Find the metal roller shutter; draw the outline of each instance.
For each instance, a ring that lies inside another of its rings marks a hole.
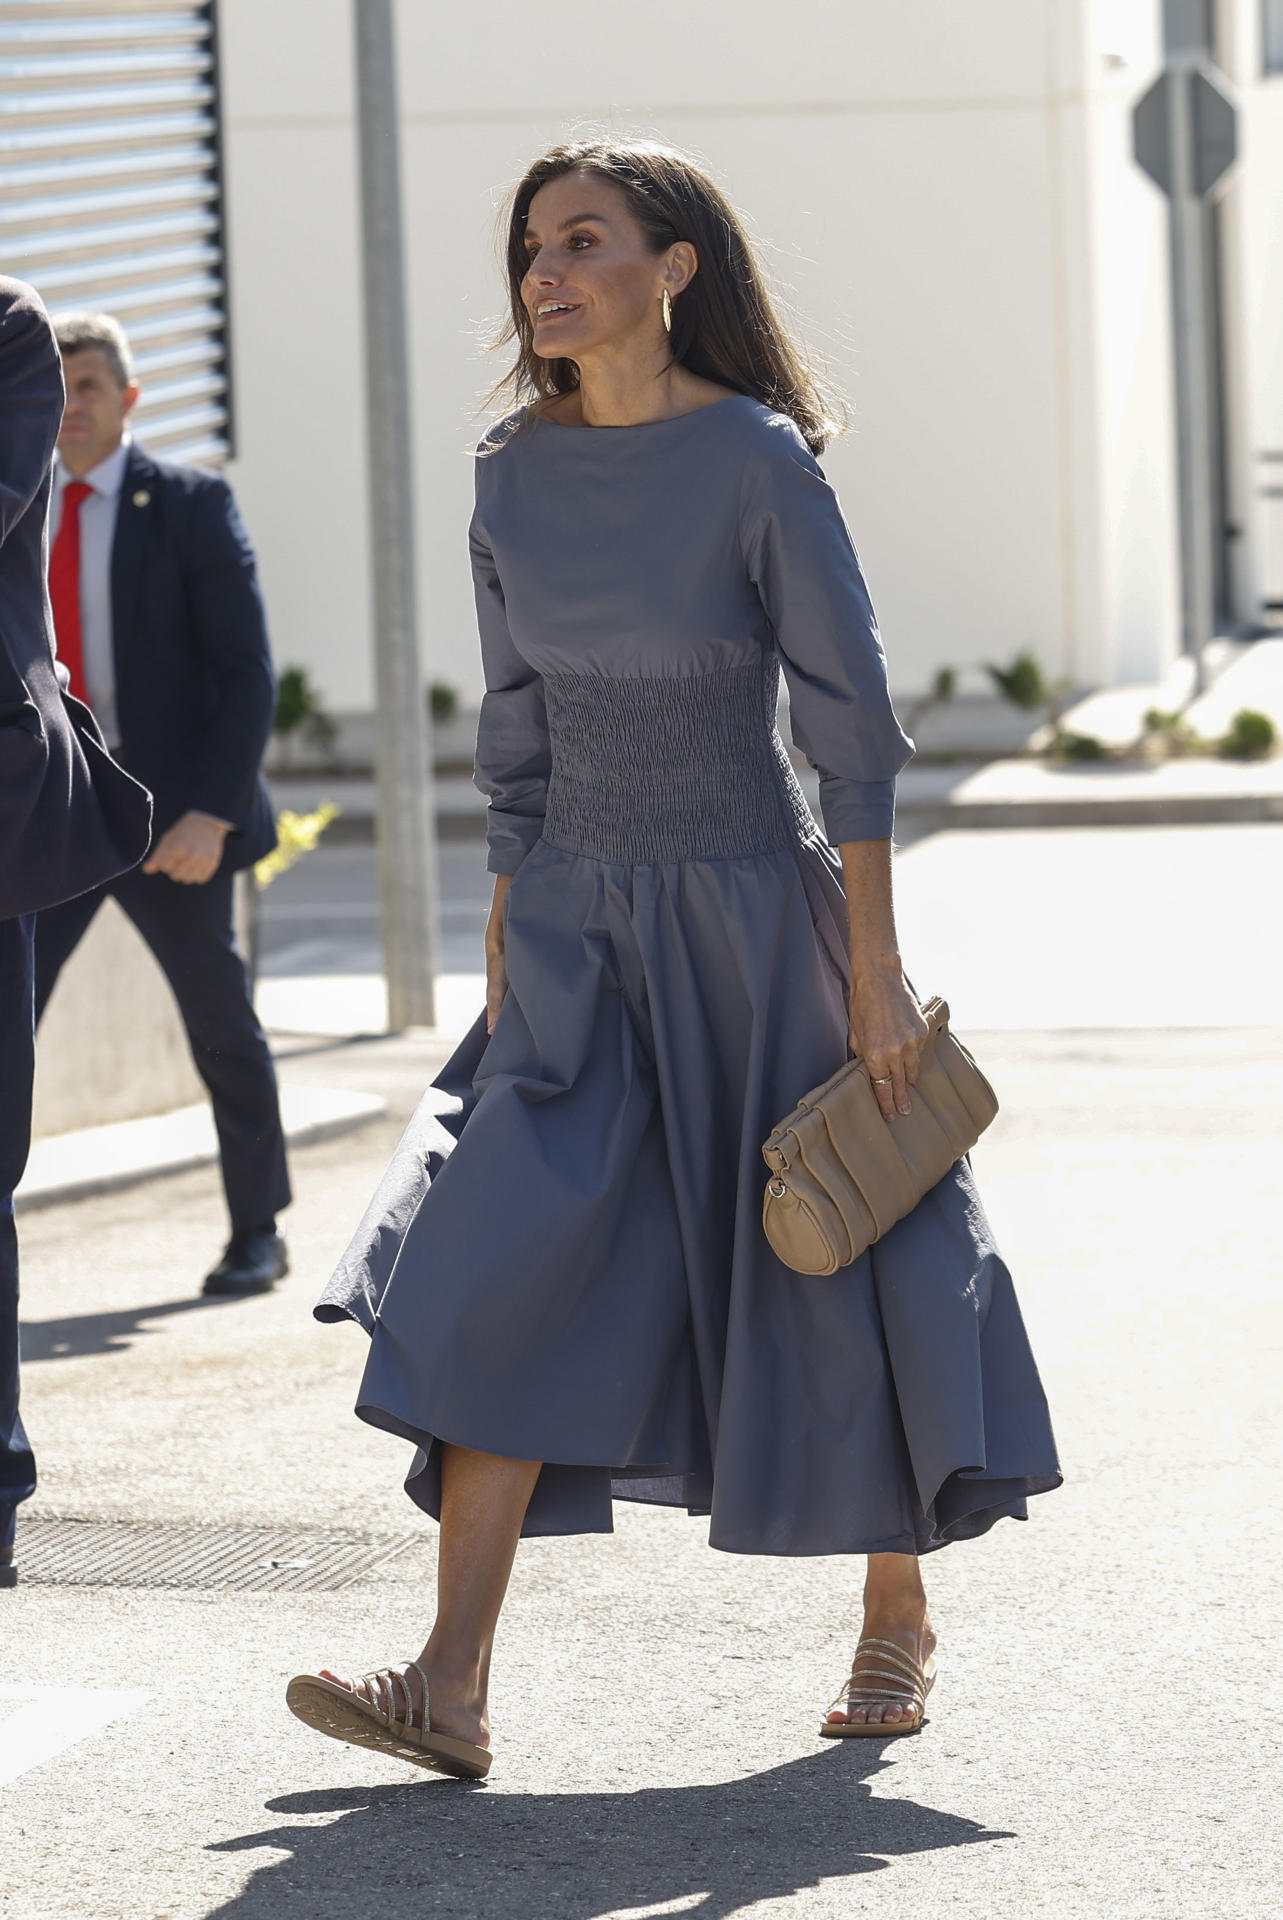
[[[136,417],[140,438],[171,457],[217,463],[229,454],[230,433],[214,5],[158,0],[0,0],[0,258],[6,271],[34,284],[52,311],[103,310],[117,315],[133,343],[144,391]]]

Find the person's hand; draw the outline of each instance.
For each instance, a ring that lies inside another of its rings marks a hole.
[[[853,979],[850,1000],[850,1035],[852,1051],[864,1061],[884,1119],[891,1122],[897,1113],[907,1115],[911,1110],[910,1088],[917,1080],[921,1045],[930,1030],[899,969]]]
[[[210,880],[219,868],[228,827],[208,816],[195,812],[187,812],[163,834],[144,863],[142,871],[147,874],[163,874],[178,883],[200,885]]]
[[[505,954],[503,911],[504,902],[511,880],[509,876],[497,876],[494,895],[485,935],[485,948],[487,983],[486,1004],[487,1034],[493,1034],[499,1013],[508,988]]]

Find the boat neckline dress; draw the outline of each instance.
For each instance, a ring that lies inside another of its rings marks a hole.
[[[315,1312],[324,1320],[355,1319],[371,1337],[356,1412],[416,1446],[406,1491],[439,1518],[441,1443],[544,1463],[524,1522],[526,1535],[610,1531],[613,1498],[649,1501],[708,1516],[710,1544],[729,1551],[788,1555],[928,1551],[983,1531],[1061,1481],[1047,1408],[1011,1282],[964,1159],[861,1259],[827,1277],[794,1274],[772,1252],[762,1232],[763,1138],[805,1092],[847,1058],[848,934],[837,844],[891,835],[895,777],[912,751],[891,710],[883,652],[862,571],[837,498],[793,421],[746,395],[620,429],[560,424],[522,410],[494,426],[478,446],[470,543],[486,686],[477,733],[476,782],[488,798],[488,868],[511,879],[503,909],[508,990],[491,1037],[481,1016],[428,1090]],[[794,743],[818,771],[826,837],[811,814],[775,725],[782,670]]]

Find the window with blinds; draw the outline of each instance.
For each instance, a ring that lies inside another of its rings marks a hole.
[[[87,309],[115,314],[134,347],[143,394],[136,416],[138,436],[167,456],[217,464],[231,451],[214,5],[158,0],[0,0],[0,267],[35,286],[52,312]]]

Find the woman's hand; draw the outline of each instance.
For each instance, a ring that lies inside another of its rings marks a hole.
[[[891,846],[890,839],[844,842],[840,846],[849,916],[851,967],[849,1014],[851,1050],[865,1062],[884,1120],[911,1112],[909,1089],[917,1079],[921,1046],[930,1030],[903,976],[893,915]]]
[[[922,1043],[930,1030],[900,970],[891,970],[853,979],[850,998],[850,1036],[852,1049],[865,1063],[885,1121],[892,1121],[897,1113],[907,1115],[911,1110],[910,1087],[916,1082]]]
[[[511,882],[511,876],[496,876],[494,895],[485,933],[486,974],[487,978],[486,1011],[487,1033],[493,1035],[499,1012],[508,989],[508,980],[506,967],[503,911],[505,898]]]

